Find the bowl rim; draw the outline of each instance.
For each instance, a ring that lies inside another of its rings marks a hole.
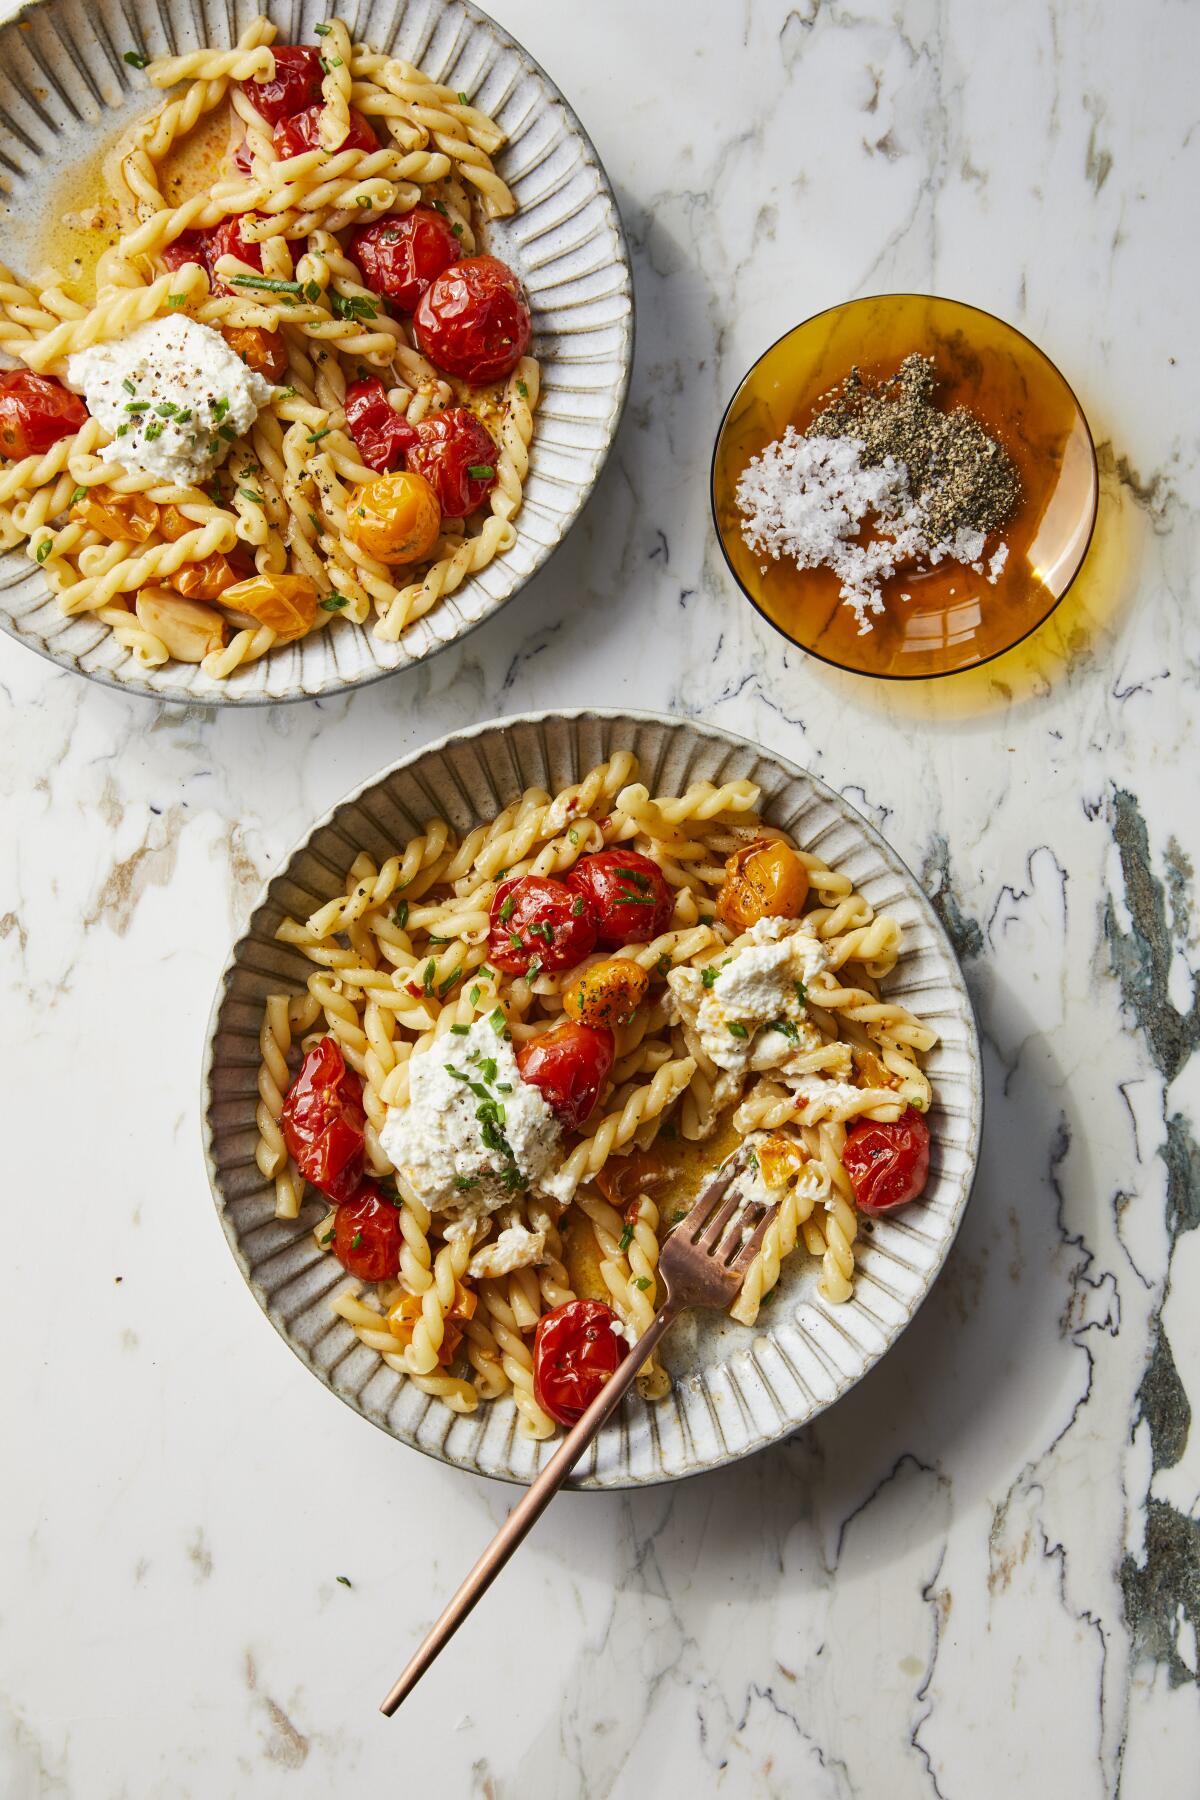
[[[709,469],[709,505],[714,531],[724,562],[740,593],[762,619],[787,642],[802,653],[843,674],[865,680],[909,683],[948,679],[969,674],[1017,648],[1053,617],[1084,569],[1098,522],[1100,489],[1098,454],[1090,422],[1076,391],[1053,359],[1025,332],[1000,315],[978,305],[946,295],[904,289],[859,295],[823,308],[783,332],[744,370],[723,410],[714,440]],[[768,613],[741,580],[729,553],[717,513],[716,490],[717,459],[724,431],[735,402],[751,375],[786,339],[832,313],[870,302],[909,299],[935,300],[991,320],[1022,340],[1060,381],[1074,403],[1083,425],[1092,468],[1092,504],[1087,533],[1075,570],[1047,612],[1007,644],[959,668],[920,673],[863,670],[852,667],[818,651],[794,637]]]
[[[973,1067],[974,1128],[966,1148],[969,1164],[959,1203],[921,1295],[883,1347],[855,1377],[798,1423],[730,1454],[721,1453],[684,1470],[655,1472],[598,1481],[589,1475],[568,1477],[566,1485],[575,1491],[604,1493],[670,1484],[741,1461],[807,1427],[869,1376],[911,1325],[931,1294],[961,1227],[978,1175],[985,1102],[984,1074],[980,1035],[973,999],[947,929],[905,860],[860,811],[819,777],[762,744],[707,721],[640,709],[609,706],[538,710],[497,717],[442,734],[381,769],[339,798],[286,850],[260,888],[219,975],[206,1024],[200,1075],[200,1132],[205,1165],[216,1217],[242,1278],[267,1322],[303,1367],[352,1412],[380,1430],[391,1441],[453,1469],[521,1488],[528,1485],[515,1474],[475,1467],[446,1455],[438,1445],[404,1439],[340,1391],[272,1316],[265,1296],[257,1289],[226,1208],[215,1157],[212,1118],[215,1048],[221,1013],[244,946],[252,942],[253,920],[270,901],[273,884],[286,877],[294,858],[349,805],[354,805],[390,777],[454,743],[472,742],[492,732],[556,722],[624,721],[667,728],[672,733],[693,731],[776,764],[789,778],[810,782],[821,797],[846,813],[856,828],[902,872],[942,952],[946,979],[962,1003],[968,1053]]]
[[[216,684],[221,691],[199,695],[165,693],[143,675],[128,680],[107,669],[89,670],[55,652],[50,642],[27,635],[3,606],[0,585],[0,631],[63,671],[123,694],[130,694],[180,709],[199,707],[257,708],[331,700],[421,668],[443,652],[467,640],[521,594],[548,565],[578,525],[606,470],[628,406],[636,348],[636,294],[629,241],[614,185],[590,135],[575,108],[543,66],[512,33],[472,0],[455,0],[477,25],[491,32],[501,47],[514,53],[542,84],[547,105],[557,104],[599,177],[600,191],[610,206],[626,308],[620,323],[620,343],[615,353],[621,368],[615,407],[609,416],[606,439],[590,481],[579,489],[578,505],[553,542],[540,549],[530,569],[502,599],[448,639],[438,639],[422,656],[386,669],[375,668],[361,676],[312,689],[290,688],[281,694],[231,694],[225,684]],[[32,16],[63,4],[66,0],[28,0],[0,24],[0,33],[23,26]],[[283,0],[261,0],[260,9],[269,17],[273,6],[283,7]],[[21,555],[19,548],[0,554],[0,565]],[[171,0],[157,0],[159,14],[166,19]]]

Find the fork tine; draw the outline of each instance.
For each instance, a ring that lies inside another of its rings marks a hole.
[[[744,1243],[730,1264],[731,1271],[740,1277],[745,1274],[750,1264],[761,1248],[767,1232],[778,1212],[778,1205],[770,1205],[767,1209],[748,1240]]]
[[[758,1225],[766,1208],[764,1202],[752,1202],[733,1217],[714,1254],[714,1259],[721,1263],[727,1268],[731,1268],[744,1242],[749,1241],[749,1236]]]
[[[678,1228],[684,1238],[694,1243],[703,1227],[711,1218],[715,1209],[726,1194],[734,1179],[737,1171],[732,1168],[726,1173],[720,1175],[701,1192]]]
[[[711,1256],[742,1203],[741,1192],[731,1184],[732,1189],[704,1229],[696,1242],[700,1249]]]

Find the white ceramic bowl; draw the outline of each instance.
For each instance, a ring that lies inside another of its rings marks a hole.
[[[517,269],[530,295],[542,382],[529,473],[514,546],[391,643],[344,623],[283,648],[217,682],[188,664],[144,670],[94,618],[64,618],[38,569],[19,550],[0,559],[0,627],[62,666],[125,690],[163,699],[233,705],[315,698],[359,686],[424,659],[467,633],[521,589],[566,535],[599,477],[624,407],[632,358],[633,305],[628,253],[614,197],[587,133],[548,76],[518,43],[466,0],[362,0],[346,14],[356,38],[420,64],[429,74],[467,93],[509,133],[496,163],[519,203],[514,218],[489,227],[487,246]],[[39,0],[0,30],[0,118],[4,119],[5,212],[0,260],[26,274],[45,264],[44,222],[62,208],[63,173],[95,160],[118,131],[156,105],[159,96],[121,58],[130,47],[152,56],[231,42],[260,9],[278,22],[283,39],[313,42],[313,25],[332,10],[328,4],[192,0],[186,8],[161,0]]]
[[[417,751],[338,804],[295,850],[265,890],[222,976],[213,1009],[204,1070],[204,1139],[210,1177],[223,1230],[256,1300],[295,1353],[340,1398],[403,1442],[471,1471],[527,1483],[555,1447],[519,1437],[511,1400],[481,1404],[474,1415],[458,1418],[387,1368],[326,1305],[344,1273],[313,1241],[312,1228],[325,1209],[310,1199],[297,1223],[275,1220],[273,1185],[264,1183],[254,1162],[258,1036],[266,993],[301,989],[312,967],[298,951],[276,942],[274,932],[285,913],[303,917],[343,889],[344,871],[364,847],[378,862],[437,813],[462,832],[494,815],[531,784],[554,792],[621,747],[635,752],[652,792],[680,792],[690,781],[748,776],[762,786],[764,816],[849,875],[876,910],[893,912],[904,929],[905,948],[887,990],[937,1027],[941,1039],[926,1064],[933,1086],[931,1173],[925,1196],[895,1218],[878,1220],[860,1246],[854,1297],[839,1307],[821,1301],[813,1259],[798,1256],[785,1264],[781,1288],[752,1331],[714,1313],[678,1321],[664,1345],[675,1391],[650,1407],[634,1396],[601,1436],[575,1478],[582,1487],[628,1487],[673,1479],[734,1460],[801,1427],[855,1384],[893,1343],[929,1291],[958,1229],[975,1170],[982,1113],[981,1061],[972,1009],[954,953],[931,906],[899,857],[844,799],[783,759],[718,729],[645,714],[574,712],[532,715],[480,725]]]

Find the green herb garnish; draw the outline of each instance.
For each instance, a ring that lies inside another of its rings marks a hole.
[[[338,612],[345,609],[349,605],[349,601],[346,596],[333,592],[319,602],[321,609],[330,612]]]
[[[395,910],[394,919],[398,927],[403,931],[407,926],[409,914],[409,901],[401,900]]]
[[[470,478],[478,480],[487,480],[493,478],[496,472],[492,465],[476,464],[468,466],[467,474]]]
[[[737,1021],[727,1021],[727,1028],[730,1034],[740,1039],[744,1040],[748,1039],[749,1034],[745,1025]]]
[[[130,50],[124,53],[123,60],[128,66],[138,70],[143,70],[148,66],[151,59],[142,53]]]

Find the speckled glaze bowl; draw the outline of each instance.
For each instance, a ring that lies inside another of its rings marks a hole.
[[[876,909],[894,913],[903,927],[905,948],[887,990],[937,1027],[941,1039],[926,1063],[933,1086],[931,1175],[925,1196],[894,1218],[878,1220],[860,1245],[854,1297],[836,1308],[820,1300],[815,1262],[799,1255],[786,1264],[779,1292],[752,1331],[714,1313],[680,1319],[664,1344],[675,1389],[654,1406],[632,1396],[573,1478],[583,1488],[618,1488],[652,1484],[728,1463],[787,1435],[816,1416],[862,1378],[911,1320],[943,1264],[969,1196],[979,1145],[983,1089],[976,1027],[962,974],[940,923],[904,862],[848,803],[809,774],[750,742],[715,729],[644,714],[575,712],[529,715],[457,733],[407,757],[337,805],[295,850],[267,887],[221,978],[212,1012],[203,1078],[203,1142],[219,1218],[234,1255],[259,1305],[302,1362],[342,1400],[401,1441],[463,1469],[521,1483],[529,1481],[555,1448],[518,1436],[513,1403],[505,1398],[459,1418],[388,1369],[327,1306],[345,1276],[334,1260],[317,1249],[311,1231],[325,1207],[310,1199],[296,1223],[274,1219],[274,1192],[255,1166],[258,1038],[265,995],[302,988],[312,966],[297,950],[276,942],[275,930],[286,913],[302,918],[343,889],[345,870],[364,847],[379,863],[435,813],[463,832],[493,816],[530,785],[558,790],[622,747],[635,752],[651,792],[681,792],[692,780],[749,777],[762,786],[764,815],[847,874]]]
[[[390,644],[362,628],[339,625],[274,652],[218,683],[190,664],[144,670],[94,618],[64,618],[40,573],[20,549],[0,559],[0,627],[70,671],[154,698],[219,705],[247,705],[314,698],[356,687],[418,662],[467,634],[521,588],[565,537],[600,475],[623,411],[633,357],[633,302],[628,253],[614,196],[587,133],[551,80],[523,48],[467,0],[361,0],[345,14],[355,37],[421,65],[430,75],[468,93],[509,135],[496,164],[518,200],[514,218],[488,226],[486,246],[517,269],[530,295],[543,386],[516,544]],[[0,235],[0,261],[29,274],[47,261],[38,239],[65,172],[96,158],[122,129],[156,105],[159,97],[121,58],[131,46],[149,55],[178,53],[203,44],[227,46],[260,10],[277,22],[285,39],[313,41],[313,25],[333,10],[329,4],[206,0],[38,0],[0,30],[0,115],[3,131],[5,217]]]

